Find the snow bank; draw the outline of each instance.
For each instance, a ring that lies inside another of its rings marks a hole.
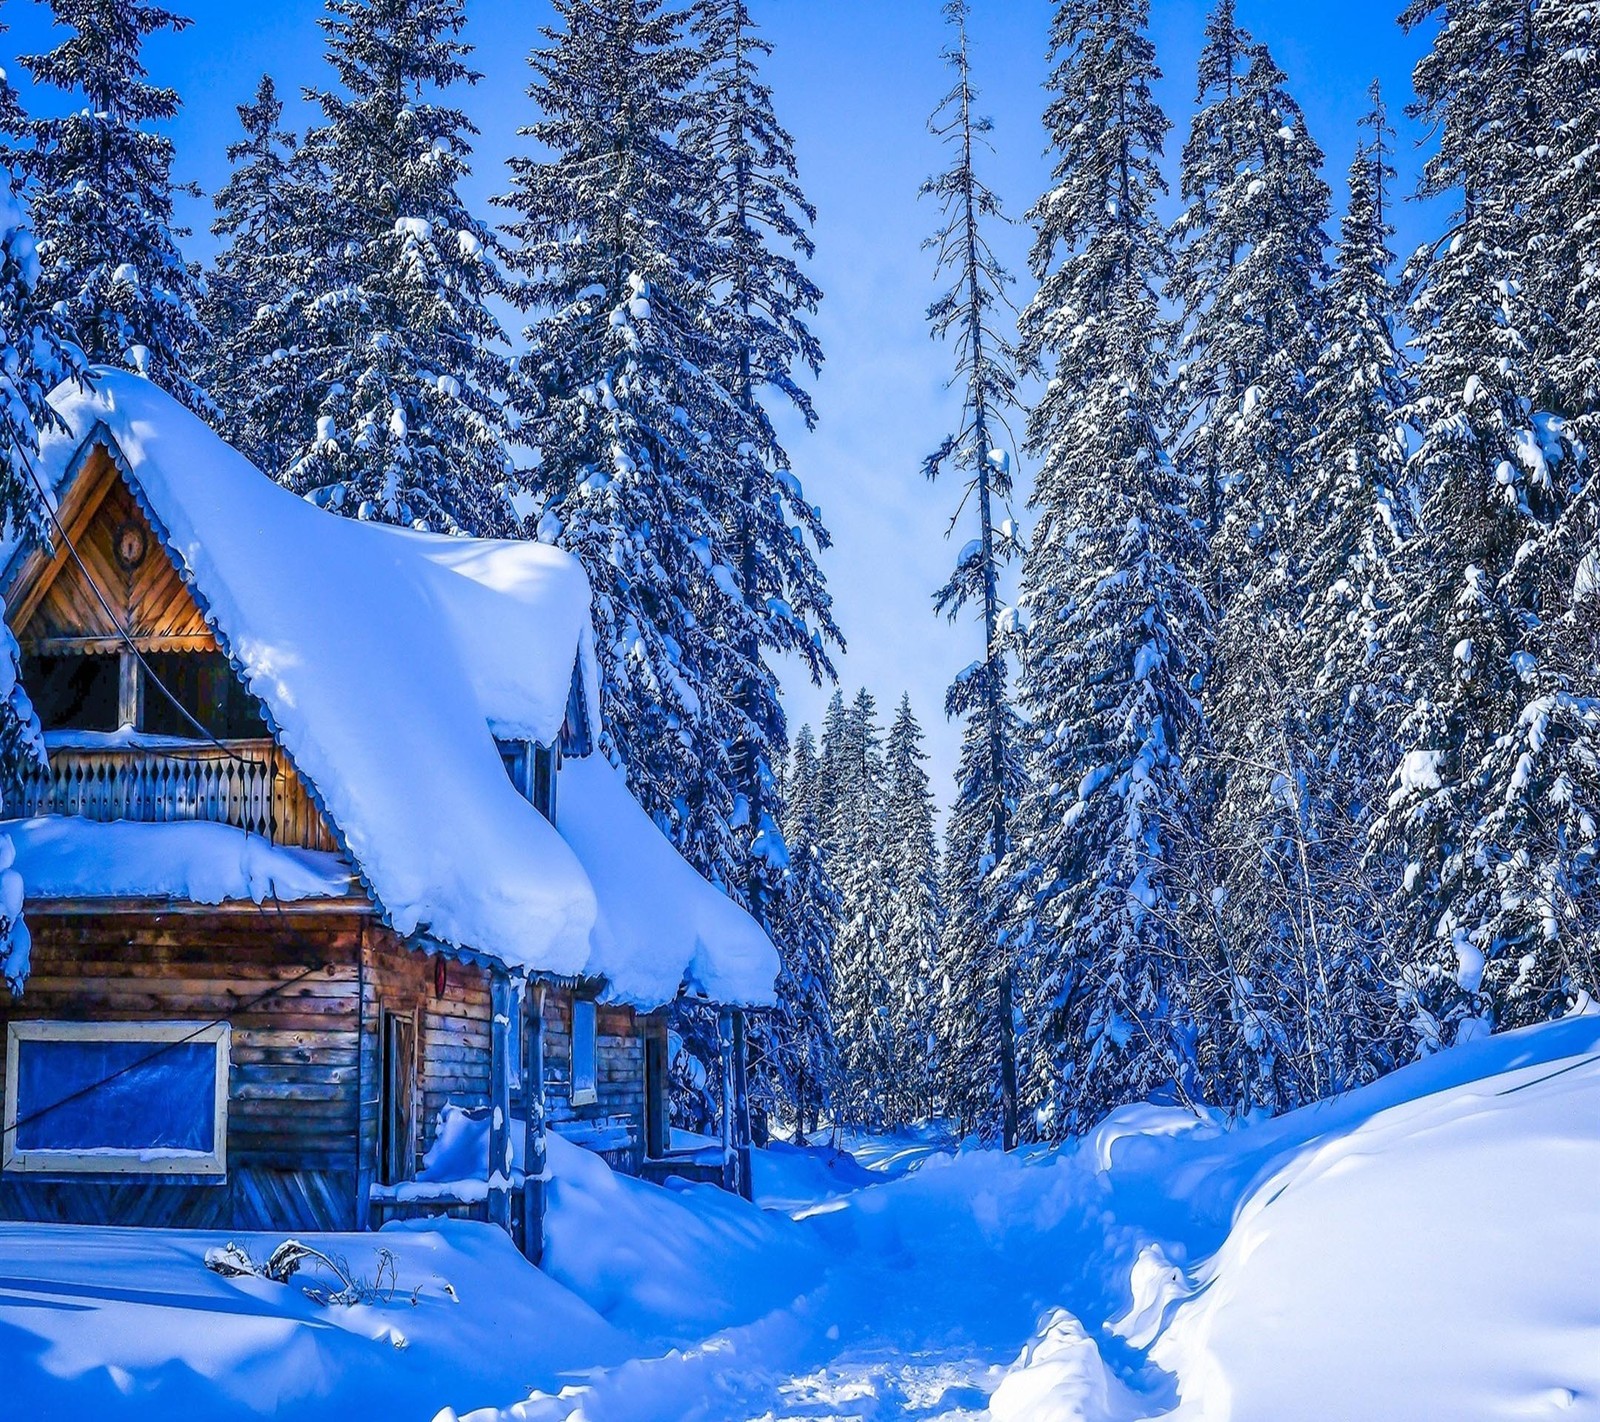
[[[554,742],[563,723],[575,666],[580,668],[592,726],[599,723],[587,581],[576,560],[544,544],[450,538],[346,519],[318,509],[275,485],[178,402],[136,375],[101,369],[91,390],[63,386],[51,397],[68,427],[45,435],[39,464],[51,488],[61,490],[93,435],[112,450],[228,653],[269,712],[282,742],[322,802],[364,880],[399,934],[419,933],[526,968],[563,976],[611,975],[613,996],[648,1007],[670,999],[685,980],[729,1002],[769,1002],[777,962],[770,946],[749,918],[687,868],[667,844],[644,841],[638,808],[599,764],[571,774],[572,823],[587,864],[509,782],[494,736]],[[596,883],[604,884],[606,911],[597,905]]]
[[[762,1209],[707,1186],[657,1187],[614,1175],[597,1156],[553,1139],[547,1278],[533,1274],[487,1227],[455,1226],[334,1239],[333,1246],[369,1274],[377,1246],[397,1250],[402,1291],[381,1307],[332,1312],[281,1286],[218,1279],[198,1267],[214,1235],[0,1226],[0,1347],[9,1403],[24,1416],[227,1416],[277,1408],[292,1416],[463,1418],[475,1422],[628,1422],[815,1417],[1025,1422],[1386,1422],[1390,1419],[1600,1419],[1600,1017],[1584,1016],[1458,1047],[1343,1098],[1275,1120],[1233,1124],[1146,1105],[1119,1111],[1071,1148],[1007,1154],[916,1139],[870,1143],[849,1163],[825,1148],[756,1151],[756,1179],[784,1208]],[[440,1150],[441,1170],[459,1150],[477,1162],[481,1137],[459,1131]]]
[[[713,1186],[678,1183],[666,1189],[613,1172],[605,1160],[552,1128],[547,1136],[548,1208],[545,1270],[610,1320],[650,1337],[684,1341],[731,1322],[754,1316],[790,1296],[807,1267],[806,1250],[781,1216],[769,1216]],[[483,1182],[488,1171],[488,1118],[449,1107],[441,1115],[438,1133],[416,1181],[396,1188],[402,1198],[421,1200],[460,1181]],[[514,1182],[520,1183],[524,1169],[524,1132],[520,1118],[511,1131]]]
[[[545,1386],[557,1391],[586,1369],[620,1363],[628,1352],[625,1339],[577,1299],[522,1260],[504,1233],[487,1225],[447,1221],[423,1229],[391,1227],[378,1234],[317,1235],[316,1246],[344,1259],[362,1280],[374,1280],[381,1248],[395,1255],[393,1295],[367,1306],[321,1307],[307,1299],[298,1284],[218,1276],[202,1264],[207,1249],[235,1240],[259,1258],[284,1239],[279,1235],[68,1227],[0,1222],[0,1357],[5,1363],[6,1408],[11,1416],[154,1419],[283,1416],[302,1422],[348,1422],[361,1416],[427,1422],[446,1404],[464,1410]]]
[[[1064,1291],[1078,1319],[1102,1321],[1098,1342],[1142,1395],[1133,1410],[1113,1398],[1108,1416],[1206,1422],[1320,1422],[1327,1418],[1600,1418],[1600,1192],[1600,1017],[1586,1016],[1466,1044],[1334,1101],[1272,1120],[1234,1127],[1129,1114],[1112,1120],[1050,1168],[1097,1176],[1102,1229],[1088,1287]],[[1038,1418],[1101,1416],[1079,1402],[1093,1366],[1051,1378],[1064,1353],[1044,1345],[1058,1325],[1048,1317],[994,1399],[997,1418],[1012,1398],[1028,1397]]]
[[[166,899],[205,904],[276,899],[286,902],[311,898],[345,897],[355,891],[352,866],[336,854],[273,845],[262,837],[225,825],[203,822],[160,823],[98,822],[66,816],[47,816],[7,824],[30,901],[101,896]]]

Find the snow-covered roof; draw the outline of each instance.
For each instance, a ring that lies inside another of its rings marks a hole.
[[[671,998],[681,982],[726,1002],[770,1002],[777,956],[760,928],[678,857],[608,769],[622,802],[602,789],[607,811],[626,822],[613,847],[606,833],[585,828],[571,846],[517,790],[505,772],[495,736],[552,743],[560,733],[577,664],[592,726],[599,725],[587,578],[572,557],[540,543],[453,538],[351,520],[324,511],[280,488],[178,402],[140,376],[100,369],[90,389],[62,386],[50,397],[68,426],[42,440],[42,475],[59,496],[97,445],[111,453],[230,658],[270,715],[278,739],[315,793],[366,886],[395,930],[492,956],[511,967],[564,976],[604,976],[616,998],[649,1006]],[[583,807],[597,771],[562,774],[575,824],[590,825]],[[647,900],[636,913],[624,906],[634,893]],[[711,992],[720,984],[739,984],[737,996]]]
[[[672,998],[681,978],[689,990],[721,1003],[770,1002],[777,963],[770,941],[750,916],[710,885],[675,851],[627,789],[620,773],[598,755],[564,761],[558,777],[556,820],[561,834],[584,865],[596,894],[598,910],[591,970],[612,980],[629,979],[643,999],[661,1001]],[[638,952],[638,945],[660,939],[690,950],[686,966],[678,955],[653,959]]]

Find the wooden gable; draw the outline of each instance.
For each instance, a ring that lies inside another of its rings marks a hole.
[[[145,517],[125,479],[103,447],[97,446],[65,497],[57,515],[66,535],[30,552],[16,572],[6,598],[8,620],[25,652],[117,652],[123,645],[117,623],[127,630],[141,651],[209,652],[218,646],[177,567]]]

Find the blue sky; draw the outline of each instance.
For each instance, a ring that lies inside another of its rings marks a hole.
[[[924,120],[949,83],[938,55],[945,39],[938,0],[753,0],[753,10],[777,49],[768,70],[782,119],[795,135],[805,189],[818,208],[816,278],[826,295],[816,326],[828,358],[814,393],[821,423],[813,435],[794,428],[789,445],[797,473],[834,532],[835,546],[823,558],[850,650],[838,663],[847,696],[865,682],[887,715],[906,689],[927,729],[935,792],[947,802],[960,734],[942,715],[944,687],[980,650],[973,626],[936,618],[930,600],[968,530],[943,537],[960,491],[924,483],[920,462],[955,419],[947,352],[929,340],[923,316],[933,290],[930,256],[920,248],[937,214],[916,196],[918,184],[943,161]],[[147,50],[152,79],[177,87],[185,106],[171,130],[178,149],[177,177],[213,192],[225,178],[224,148],[239,132],[234,106],[249,98],[261,73],[272,72],[284,94],[328,80],[317,27],[320,0],[167,0],[195,23],[181,35],[156,37]],[[1427,37],[1403,35],[1394,19],[1400,0],[1348,0],[1336,5],[1287,0],[1238,0],[1239,21],[1271,46],[1325,153],[1337,203],[1371,80],[1384,83],[1400,133],[1401,192],[1413,187],[1422,133],[1404,117],[1410,70]],[[974,72],[996,130],[985,173],[1018,224],[994,237],[1027,299],[1025,211],[1049,180],[1041,120],[1049,5],[1045,0],[973,0]],[[524,60],[550,10],[538,0],[469,0],[468,37],[485,78],[459,99],[482,131],[469,196],[481,206],[506,184],[501,160],[519,147],[513,130],[530,117]],[[1192,111],[1195,63],[1208,4],[1201,0],[1153,0],[1152,29],[1164,78],[1159,94],[1175,127],[1167,145],[1170,176]],[[31,0],[8,0],[6,54],[27,53],[52,44],[48,10]],[[793,722],[817,721],[829,693],[790,675],[786,698]],[[183,200],[179,211],[195,232],[190,251],[209,251],[209,202]],[[1428,215],[1409,203],[1398,212],[1402,253],[1428,235]],[[39,95],[37,107],[60,107],[60,97]],[[1025,498],[1029,462],[1018,466]]]

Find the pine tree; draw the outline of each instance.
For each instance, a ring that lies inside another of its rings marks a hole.
[[[1035,731],[1019,854],[1026,856],[1024,918],[1035,926],[1025,1012],[1030,1034],[1028,1094],[1038,1131],[1051,1135],[1087,1127],[1108,1107],[1192,1075],[1173,849],[1191,812],[1188,763],[1204,733],[1192,687],[1205,651],[1206,605],[1191,579],[1202,552],[1186,511],[1189,493],[1165,452],[1158,423],[1165,395],[1158,288],[1169,264],[1166,237],[1154,209],[1163,185],[1158,165],[1167,124],[1151,93],[1157,77],[1146,0],[1064,0],[1052,25],[1048,108],[1054,184],[1029,213],[1036,234],[1029,262],[1039,288],[1022,315],[1022,356],[1046,370],[1048,384],[1028,423],[1028,447],[1040,460],[1033,501],[1038,520],[1023,565],[1023,602],[1031,622],[1023,662],[1024,706]]]
[[[172,142],[150,126],[174,118],[181,102],[173,89],[149,85],[141,53],[146,36],[166,30],[182,31],[190,21],[144,0],[50,0],[53,19],[71,35],[48,54],[25,56],[20,61],[36,82],[82,96],[82,105],[64,117],[25,120],[14,159],[27,185],[41,264],[36,298],[45,306],[61,305],[63,323],[90,362],[140,371],[202,415],[209,403],[191,376],[191,361],[207,340],[197,312],[198,283],[178,249],[186,230],[173,226]]]
[[[831,544],[818,509],[807,502],[774,426],[768,404],[793,408],[808,430],[816,423],[811,399],[796,380],[797,368],[818,373],[822,349],[806,323],[816,312],[821,295],[800,264],[814,254],[809,230],[816,216],[799,185],[792,138],[776,119],[770,87],[760,75],[772,45],[759,36],[745,0],[698,0],[692,23],[707,62],[682,142],[704,176],[699,217],[707,237],[704,299],[713,307],[707,322],[719,339],[715,374],[734,402],[715,435],[727,443],[731,464],[708,483],[728,546],[737,593],[736,620],[721,629],[737,660],[711,672],[726,686],[741,724],[732,749],[733,828],[742,842],[745,862],[729,886],[763,920],[778,877],[765,846],[777,847],[778,832],[771,793],[774,759],[787,739],[776,679],[766,655],[793,656],[816,682],[833,675],[827,649],[841,643],[815,553]]]
[[[982,805],[993,773],[993,737],[980,717],[967,718],[956,776],[956,797],[946,828],[942,895],[945,913],[940,939],[940,969],[937,986],[936,1052],[941,1078],[937,1109],[953,1118],[960,1133],[1004,1138],[1002,1042],[998,1024],[1010,1020],[1015,1009],[1001,1010],[1006,978],[995,970],[996,951],[1008,922],[1001,862],[994,857],[993,817],[970,809]],[[1001,784],[1005,786],[1008,832],[1023,794],[1024,773],[1020,755],[1024,733],[1013,708],[1004,707]]]
[[[321,24],[339,87],[309,93],[323,119],[304,139],[304,159],[318,177],[311,203],[301,360],[314,424],[299,426],[283,480],[325,506],[361,518],[483,535],[510,531],[509,472],[503,400],[506,371],[503,334],[489,303],[501,290],[491,230],[468,211],[460,195],[476,130],[460,109],[438,99],[479,77],[467,64],[464,0],[330,0]]]
[[[1182,153],[1182,197],[1187,205],[1174,227],[1176,253],[1167,293],[1182,314],[1172,428],[1181,433],[1175,457],[1200,488],[1210,547],[1212,601],[1222,615],[1240,586],[1259,592],[1284,583],[1277,524],[1293,489],[1294,456],[1309,433],[1303,414],[1305,378],[1320,339],[1319,292],[1330,194],[1319,175],[1322,158],[1271,54],[1236,24],[1234,0],[1219,0],[1207,24],[1199,66],[1199,108]],[[1241,670],[1224,663],[1221,680],[1230,681]]]
[[[1409,464],[1422,494],[1421,529],[1401,561],[1403,599],[1391,633],[1393,653],[1416,683],[1388,814],[1379,826],[1379,843],[1402,857],[1417,1035],[1424,1049],[1450,1039],[1464,1021],[1519,1022],[1558,1014],[1595,981],[1591,942],[1596,904],[1597,723],[1582,570],[1595,534],[1587,493],[1589,462],[1557,404],[1560,381],[1544,357],[1566,344],[1533,270],[1554,239],[1551,206],[1534,200],[1548,169],[1551,137],[1561,114],[1536,82],[1550,60],[1545,8],[1502,0],[1467,6],[1416,0],[1401,17],[1408,30],[1436,21],[1431,51],[1415,67],[1416,115],[1438,133],[1438,147],[1425,166],[1422,191],[1456,199],[1450,229],[1413,261],[1409,321],[1420,356],[1408,418],[1422,436]]]
[[[62,424],[46,397],[59,382],[82,374],[78,353],[63,341],[58,314],[40,298],[41,261],[26,222],[21,195],[22,174],[12,160],[0,196],[0,516],[16,536],[27,539],[42,537],[49,527],[48,503],[36,467],[40,435]],[[23,769],[43,763],[45,753],[37,719],[19,680],[20,653],[9,627],[0,622],[0,787],[14,784]],[[21,994],[28,975],[30,938],[22,913],[24,885],[14,866],[14,848],[8,836],[0,834],[0,974],[13,995]],[[0,132],[12,137],[28,127],[15,90],[0,71]]]
[[[544,31],[549,44],[530,56],[538,120],[521,131],[549,156],[513,158],[513,189],[497,201],[514,215],[506,229],[519,300],[534,317],[513,395],[526,438],[541,454],[530,484],[541,505],[540,533],[577,555],[591,579],[608,753],[626,768],[631,788],[693,865],[729,892],[743,892],[752,851],[748,767],[736,764],[736,747],[765,745],[764,732],[740,705],[767,705],[771,682],[750,651],[784,619],[776,607],[751,635],[735,495],[755,466],[741,451],[749,421],[720,377],[729,353],[716,326],[726,315],[706,285],[716,260],[707,226],[707,166],[683,148],[678,135],[700,112],[693,86],[704,61],[681,33],[682,16],[662,10],[660,0],[557,0],[558,28]]]
[[[935,811],[922,746],[924,734],[912,710],[909,694],[903,695],[888,734],[885,749],[884,834],[891,889],[890,911],[884,940],[883,967],[889,998],[892,1070],[885,1084],[888,1120],[898,1126],[931,1114],[933,1097],[942,1071],[938,1058],[934,1016],[939,1005],[940,950],[943,910],[934,823]]]
[[[1404,1054],[1391,987],[1395,972],[1383,916],[1393,874],[1386,858],[1366,854],[1367,836],[1381,808],[1404,694],[1401,678],[1382,652],[1383,631],[1397,598],[1396,562],[1409,522],[1402,409],[1409,395],[1394,332],[1397,296],[1390,280],[1388,193],[1392,133],[1375,84],[1372,109],[1362,123],[1372,137],[1357,145],[1336,268],[1327,293],[1327,341],[1308,379],[1314,432],[1302,453],[1308,488],[1296,502],[1286,542],[1305,589],[1304,604],[1281,671],[1298,719],[1279,723],[1277,767],[1267,794],[1276,811],[1276,836],[1238,878],[1237,897],[1275,937],[1269,956],[1274,1043],[1273,1104],[1284,1108],[1347,1089],[1394,1065]]]
[[[1209,591],[1218,623],[1203,693],[1214,750],[1193,780],[1207,807],[1206,850],[1226,890],[1209,922],[1215,933],[1199,960],[1211,964],[1196,1000],[1202,1054],[1215,1097],[1233,1108],[1298,1099],[1299,1038],[1304,1004],[1284,985],[1282,953],[1300,962],[1318,921],[1295,866],[1308,834],[1303,793],[1306,706],[1287,667],[1300,643],[1298,621],[1305,595],[1292,537],[1297,502],[1305,497],[1299,453],[1314,432],[1307,386],[1322,337],[1321,293],[1330,195],[1320,176],[1321,156],[1270,52],[1237,26],[1232,0],[1221,0],[1209,20],[1199,66],[1199,108],[1182,154],[1182,195],[1187,204],[1174,229],[1176,252],[1168,291],[1182,315],[1173,414],[1179,468],[1201,493],[1197,511],[1208,532]]]
[[[767,924],[782,958],[776,1007],[767,1030],[770,1046],[767,1057],[775,1078],[774,1094],[794,1124],[796,1142],[803,1143],[831,1102],[837,1062],[829,995],[833,976],[832,947],[841,908],[824,860],[821,842],[824,813],[822,769],[811,727],[803,724],[795,740],[791,764],[783,783],[782,826],[790,861]]]
[[[979,1124],[978,1103],[994,1093],[965,1074],[994,1066],[998,1090],[1001,1140],[1008,1150],[1018,1137],[1013,967],[1001,934],[1000,884],[993,871],[1007,854],[1018,789],[1014,714],[1010,706],[999,587],[1001,567],[1016,550],[1008,505],[1011,488],[1009,457],[995,446],[1015,401],[1014,352],[993,321],[1011,279],[989,245],[984,225],[1005,220],[998,197],[975,173],[975,145],[987,143],[992,122],[974,113],[965,0],[951,0],[944,12],[956,35],[944,54],[957,79],[929,121],[930,130],[953,154],[951,166],[921,188],[940,204],[941,226],[928,244],[937,252],[937,275],[950,283],[929,307],[928,318],[933,335],[953,342],[962,401],[961,422],[924,464],[930,480],[951,469],[964,480],[959,514],[971,503],[979,536],[963,545],[954,574],[935,597],[938,609],[954,619],[972,603],[980,610],[984,655],[960,674],[946,696],[946,714],[968,718],[964,741],[977,749],[963,757],[949,843],[961,856],[948,864],[946,881],[953,922],[960,926],[959,982],[972,1001],[951,1000],[945,1008],[960,1020],[976,1010],[993,1033],[994,1051],[975,1049],[986,1035],[963,1020],[952,1021],[945,1032],[961,1066],[954,1073],[968,1127]]]
[[[237,107],[245,135],[226,149],[233,172],[213,201],[218,214],[211,230],[224,243],[206,280],[202,314],[212,340],[200,368],[200,380],[216,407],[220,432],[273,478],[282,478],[304,431],[314,423],[300,338],[300,318],[306,295],[302,282],[309,253],[306,218],[318,200],[299,157],[297,137],[281,128],[283,105],[271,76],[262,76],[253,101]]]
[[[826,863],[843,905],[833,951],[833,982],[830,1002],[839,1063],[834,1102],[837,1118],[851,1124],[881,1127],[889,1120],[890,1097],[901,1089],[891,1078],[895,1067],[892,994],[886,970],[886,947],[893,901],[885,838],[885,773],[882,738],[874,699],[863,687],[848,707],[837,693],[829,707],[822,744],[822,777],[827,810],[822,841]]]

